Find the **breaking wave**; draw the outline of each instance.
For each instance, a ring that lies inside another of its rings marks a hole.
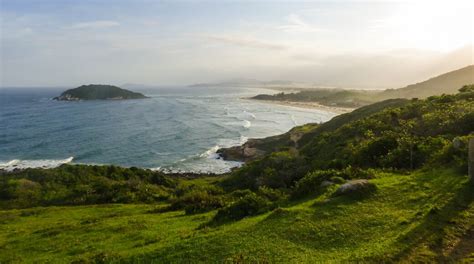
[[[66,159],[50,159],[28,160],[23,160],[15,159],[4,163],[0,162],[0,170],[12,171],[16,169],[37,168],[54,168],[59,166],[63,164],[70,163],[75,158],[71,157],[70,157]]]

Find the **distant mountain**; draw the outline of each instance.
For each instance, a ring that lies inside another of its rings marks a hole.
[[[146,96],[140,93],[134,92],[110,85],[91,84],[89,85],[83,85],[79,87],[65,91],[60,96],[53,98],[56,100],[67,101],[90,100],[117,100],[136,99],[140,99],[147,98]]]
[[[397,98],[425,98],[433,95],[448,94],[456,94],[459,88],[465,85],[474,84],[474,64],[460,69],[449,72],[430,79],[422,82],[406,86],[407,87],[396,89],[389,89],[379,94],[380,99]]]
[[[474,84],[474,64],[460,69],[449,72],[419,83],[402,88],[397,89],[379,90],[358,90],[336,89],[301,89],[297,92],[283,92],[276,94],[261,94],[253,97],[250,99],[277,101],[304,102],[316,102],[323,105],[354,108],[389,99],[400,98],[410,99],[411,98],[425,98],[431,96],[445,94],[456,94],[460,88],[466,85]]]
[[[285,86],[294,85],[294,81],[283,80],[279,80],[261,81],[256,79],[236,78],[234,79],[233,79],[221,82],[211,83],[200,83],[189,85],[189,87],[243,87],[241,86],[248,87],[252,87],[261,88],[267,86]]]

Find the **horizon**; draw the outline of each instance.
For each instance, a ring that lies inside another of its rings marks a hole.
[[[474,4],[469,1],[458,1],[454,4],[444,1],[389,2],[385,1],[370,3],[355,1],[341,1],[330,3],[321,1],[309,2],[226,1],[222,2],[184,1],[116,1],[112,4],[105,1],[64,2],[56,0],[37,1],[31,0],[2,2],[0,13],[2,18],[1,51],[2,61],[0,87],[72,87],[88,83],[102,83],[118,85],[131,84],[150,86],[181,86],[202,83],[216,83],[236,79],[254,79],[262,81],[283,80],[320,86],[350,87],[371,89],[399,88],[474,64],[472,15]]]

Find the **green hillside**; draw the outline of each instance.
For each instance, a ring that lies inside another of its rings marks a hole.
[[[466,67],[446,73],[441,75],[419,83],[410,85],[406,87],[398,89],[389,89],[380,94],[380,99],[397,98],[425,98],[433,95],[450,94],[457,93],[457,90],[462,86],[466,84],[474,84],[474,64]]]
[[[410,99],[413,98],[424,98],[435,95],[448,94],[452,94],[456,93],[458,89],[464,85],[470,84],[474,84],[474,64],[461,69],[446,73],[428,80],[402,88],[396,89],[390,89],[382,91],[349,90],[339,89],[304,89],[295,93],[285,93],[283,92],[273,95],[262,94],[252,97],[252,99],[260,100],[281,101],[304,102],[316,102],[328,106],[333,106],[355,108],[367,105],[372,103],[389,99],[400,98]]]
[[[290,133],[261,141],[260,148],[268,152],[226,175],[169,175],[142,169],[107,166],[66,165],[53,169],[33,169],[0,173],[0,262],[58,262],[92,263],[115,262],[174,263],[179,262],[284,263],[344,262],[348,261],[377,262],[468,263],[474,261],[474,182],[467,177],[467,148],[474,129],[474,86],[465,86],[455,95],[432,96],[424,100],[391,100],[375,104],[336,118],[324,124],[296,127]]]
[[[83,85],[74,89],[70,89],[64,92],[60,96],[53,98],[56,100],[66,101],[89,100],[114,100],[137,99],[148,98],[142,94],[123,89],[115,86],[107,85],[91,84],[89,85]]]
[[[117,260],[129,262],[185,262],[189,261],[206,263],[215,262],[246,263],[250,262],[311,263],[318,261],[362,261],[457,262],[461,259],[474,259],[472,229],[474,222],[474,197],[466,177],[452,170],[429,170],[408,174],[380,173],[371,181],[379,188],[373,196],[360,199],[345,197],[331,198],[336,185],[304,199],[289,203],[264,214],[214,227],[200,227],[214,217],[215,211],[187,216],[182,210],[160,213],[158,209],[166,204],[129,204],[53,207],[38,207],[30,209],[0,211],[0,262],[95,262],[99,263]]]
[[[365,105],[367,105],[376,101],[374,96],[381,92],[370,91],[356,90],[332,89],[302,89],[301,91],[290,93],[281,92],[274,95],[260,94],[251,98],[257,100],[281,101],[300,102],[317,102],[326,106],[333,106],[353,108],[359,107]]]

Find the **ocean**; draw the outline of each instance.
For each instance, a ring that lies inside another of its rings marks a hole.
[[[10,170],[14,168],[37,167],[54,167],[64,163],[93,164],[112,164],[122,166],[131,166],[176,172],[207,172],[220,173],[228,171],[241,163],[221,160],[216,153],[218,148],[242,144],[249,138],[261,138],[283,133],[295,126],[307,123],[325,122],[336,114],[313,109],[304,109],[243,99],[261,93],[276,93],[273,90],[235,87],[164,87],[146,90],[134,89],[152,98],[147,99],[114,101],[85,101],[75,102],[55,101],[50,98],[60,94],[65,88],[0,88],[0,169]]]

